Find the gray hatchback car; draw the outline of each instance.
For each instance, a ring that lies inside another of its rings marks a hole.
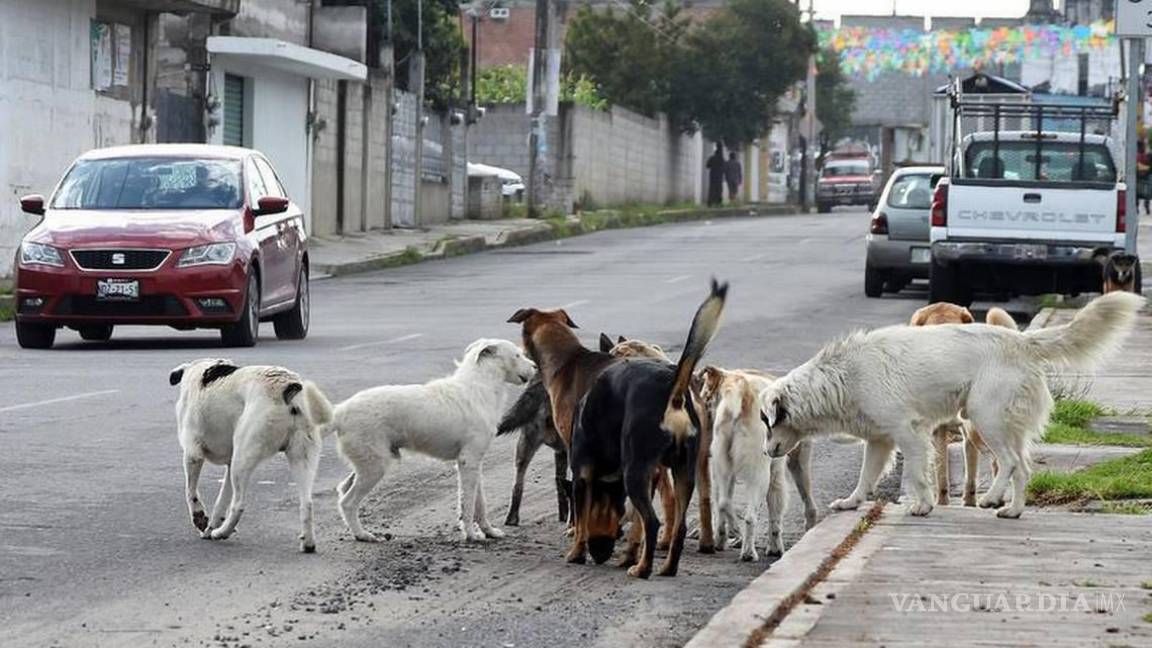
[[[865,293],[868,297],[879,297],[884,292],[898,292],[913,280],[928,278],[931,257],[930,236],[930,214],[934,188],[946,172],[943,166],[911,166],[897,169],[892,173],[873,213],[866,242]]]

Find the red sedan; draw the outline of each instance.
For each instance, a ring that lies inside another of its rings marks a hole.
[[[16,258],[16,333],[22,348],[50,348],[60,327],[74,328],[84,340],[109,340],[115,325],[166,325],[177,329],[218,328],[227,346],[254,346],[260,321],[272,320],[279,339],[304,339],[309,323],[308,252],[302,212],[290,199],[268,160],[258,152],[241,148],[203,145],[142,145],[93,150],[74,161],[48,202],[39,194],[21,198],[23,211],[43,218],[23,239]]]

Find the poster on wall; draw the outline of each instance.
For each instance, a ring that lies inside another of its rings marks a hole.
[[[131,48],[131,26],[120,24],[114,24],[115,60],[112,83],[116,86],[129,86],[129,75]]]
[[[93,21],[91,22],[90,39],[91,63],[91,83],[93,88],[99,91],[108,90],[113,84],[113,59],[112,30],[109,24]]]

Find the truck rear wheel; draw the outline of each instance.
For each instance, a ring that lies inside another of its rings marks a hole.
[[[959,275],[955,266],[944,266],[933,261],[930,267],[929,290],[929,303],[947,302],[966,307],[972,304],[972,292]]]

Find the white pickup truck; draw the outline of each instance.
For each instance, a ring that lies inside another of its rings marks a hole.
[[[931,214],[930,300],[970,305],[975,291],[1002,295],[1074,294],[1101,290],[1102,271],[1096,257],[1125,247],[1125,187],[1120,183],[1113,143],[1104,135],[1062,132],[1001,130],[968,134],[957,144],[950,175],[936,186]]]

